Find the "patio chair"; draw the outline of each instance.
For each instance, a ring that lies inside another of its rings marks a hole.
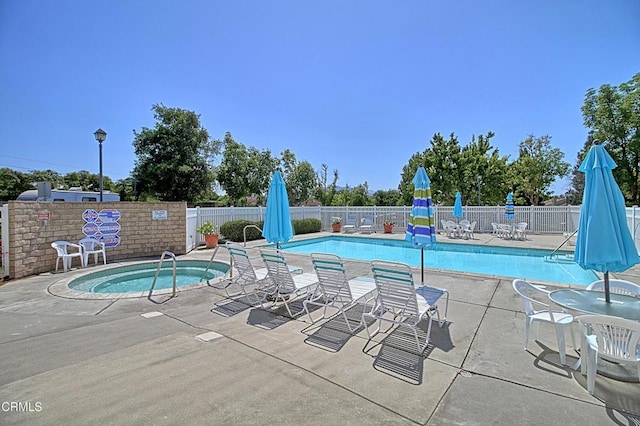
[[[600,315],[582,315],[577,317],[582,334],[581,367],[581,374],[587,374],[587,389],[590,394],[594,394],[598,357],[615,362],[635,362],[640,380],[640,322],[616,317]]]
[[[350,332],[356,331],[363,324],[361,320],[355,328],[351,326],[345,311],[361,302],[367,305],[374,299],[376,287],[374,281],[367,277],[358,277],[348,280],[342,258],[336,255],[323,253],[311,253],[312,260],[318,281],[318,286],[316,290],[303,304],[304,308],[313,324],[314,322],[307,305],[314,305],[323,307],[323,313],[319,319],[326,318],[327,308],[332,307],[338,309],[338,314],[342,314]]]
[[[368,234],[377,232],[376,231],[376,227],[375,220],[373,215],[366,215],[361,219],[361,223],[359,229],[361,233],[368,233]]]
[[[521,240],[526,240],[526,229],[528,225],[527,222],[520,222],[513,227],[513,231],[514,235],[513,237]]]
[[[493,222],[491,223],[492,229],[492,234],[496,236],[498,236],[499,232],[499,224],[495,222]]]
[[[463,236],[467,239],[474,239],[474,231],[477,225],[477,220],[476,222],[475,220],[471,222],[469,226],[464,229],[463,230]]]
[[[537,326],[541,322],[553,324],[555,329],[561,364],[566,364],[565,335],[565,329],[569,328],[569,332],[574,319],[572,315],[565,312],[552,310],[549,305],[533,298],[534,294],[538,293],[548,298],[548,292],[521,279],[514,279],[512,285],[515,291],[521,298],[524,306],[525,314],[525,325],[524,350],[527,350],[530,325],[535,322]],[[535,306],[539,306],[545,309],[536,310]],[[536,340],[537,338],[538,326],[536,328]]]
[[[447,236],[449,231],[448,230],[448,223],[446,220],[442,219],[441,222],[442,229],[440,233],[443,235]]]
[[[305,312],[304,307],[294,314],[291,310],[290,303],[297,298],[301,296],[307,296],[313,293],[317,287],[318,281],[317,277],[315,273],[310,273],[292,274],[282,253],[272,249],[260,249],[262,259],[265,264],[268,271],[267,277],[256,290],[255,294],[263,296],[259,298],[261,305],[266,300],[272,300],[275,306],[279,301],[283,303],[290,317],[293,318]]]
[[[342,225],[342,230],[346,233],[354,233],[357,229],[357,218],[355,214],[347,214],[346,223]]]
[[[439,310],[435,302],[448,291],[440,289],[432,288],[430,304],[425,297],[417,292],[414,284],[412,271],[408,265],[400,263],[375,260],[372,263],[372,269],[377,291],[376,301],[371,311],[363,313],[363,320],[368,337],[368,341],[379,332],[383,321],[391,323],[391,328],[395,325],[399,327],[407,327],[411,330],[417,347],[418,353],[422,354],[429,345],[432,321],[435,314],[440,322]],[[427,320],[426,336],[422,344],[418,335],[418,326],[423,320]],[[370,333],[366,321],[368,317],[378,321],[378,326],[374,332]]]
[[[447,236],[450,238],[456,238],[459,236],[460,230],[460,226],[456,223],[453,221],[447,221]]]
[[[231,266],[236,272],[235,276],[232,275],[221,282],[226,295],[230,298],[240,295],[244,295],[251,300],[251,295],[256,296],[256,303],[260,303],[259,298],[252,292],[248,292],[248,288],[255,286],[259,287],[261,282],[267,279],[268,272],[267,268],[254,268],[249,258],[247,250],[240,244],[227,241],[225,246],[230,256],[231,262]],[[295,266],[288,266],[290,272],[295,274],[302,273],[302,268]],[[235,285],[239,287],[239,291],[235,293],[230,293],[228,288]]]
[[[56,261],[55,272],[57,272],[59,267],[60,260],[62,260],[63,270],[65,273],[71,268],[73,259],[78,258],[81,264],[81,267],[85,267],[82,250],[82,246],[77,244],[72,243],[67,241],[56,241],[51,243],[51,247],[55,249],[57,253],[57,257]],[[72,251],[68,250],[71,249]]]
[[[83,260],[84,265],[88,266],[89,255],[93,255],[94,259],[94,264],[98,263],[99,256],[102,255],[103,260],[103,264],[107,265],[106,254],[106,249],[105,244],[101,242],[94,238],[89,237],[79,240],[79,245],[82,246]]]
[[[609,279],[609,288],[611,293],[627,295],[634,297],[640,297],[640,285],[628,281],[615,279]],[[604,292],[604,280],[599,280],[594,282],[587,286],[587,290]]]

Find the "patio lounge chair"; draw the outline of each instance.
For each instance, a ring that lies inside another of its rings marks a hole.
[[[581,368],[581,373],[587,375],[587,389],[590,394],[594,393],[596,377],[597,362],[599,357],[615,362],[635,362],[637,367],[639,380],[640,378],[640,322],[616,317],[600,315],[583,315],[577,317],[582,333]]]
[[[101,242],[94,238],[89,237],[80,240],[78,244],[82,246],[83,260],[85,266],[88,266],[89,255],[93,255],[94,259],[94,264],[98,264],[99,256],[102,255],[103,260],[103,264],[107,265],[106,254],[106,249],[105,244]]]
[[[437,314],[438,322],[440,319],[436,301],[448,291],[429,287],[429,301],[414,287],[413,274],[408,265],[400,263],[375,260],[372,263],[372,270],[377,290],[376,302],[370,312],[363,313],[363,319],[369,340],[379,332],[383,320],[399,327],[407,327],[411,329],[418,353],[422,354],[429,344],[433,316]],[[418,326],[423,320],[427,320],[426,336],[422,343],[418,335]],[[366,323],[367,317],[378,321],[378,325],[375,331],[371,334]]]
[[[640,285],[628,281],[615,279],[609,279],[609,288],[611,293],[614,293],[628,295],[634,297],[640,297]],[[590,284],[586,289],[588,290],[604,292],[604,280],[599,280]]]
[[[533,298],[533,295],[537,293],[548,297],[548,292],[521,279],[515,279],[512,283],[514,290],[521,298],[524,306],[525,314],[525,323],[524,350],[527,350],[529,331],[531,323],[536,322],[536,323],[543,322],[553,324],[555,328],[560,360],[561,364],[566,364],[565,335],[565,329],[570,328],[573,321],[573,316],[565,312],[552,310],[549,305]],[[537,310],[533,306],[545,307],[545,309]],[[536,327],[536,335],[538,330]]]
[[[295,275],[291,273],[284,257],[281,252],[270,249],[261,249],[260,252],[268,271],[267,277],[256,290],[261,305],[266,300],[271,300],[275,304],[282,301],[291,318],[297,317],[305,311],[304,307],[294,314],[291,310],[290,303],[297,298],[301,296],[307,296],[313,293],[317,287],[318,281],[317,277],[315,273],[303,273]]]
[[[376,232],[376,228],[374,216],[372,215],[365,215],[361,220],[361,224],[359,228],[360,232],[363,233],[368,233],[368,234]]]
[[[66,241],[56,241],[51,243],[51,247],[55,249],[57,253],[55,272],[57,272],[59,267],[59,261],[62,260],[63,267],[63,271],[66,272],[71,268],[73,259],[78,258],[81,264],[81,267],[85,267],[82,249],[81,245],[76,244]],[[72,251],[68,250],[71,249]]]
[[[358,277],[348,280],[344,265],[340,257],[332,254],[315,253],[311,255],[318,282],[317,290],[307,299],[302,303],[312,323],[314,322],[307,305],[314,305],[323,307],[323,314],[319,319],[325,318],[328,306],[338,309],[338,314],[342,314],[350,332],[354,332],[363,324],[361,320],[357,327],[352,327],[346,315],[346,310],[361,302],[367,305],[374,299],[376,287],[374,281],[367,277]]]
[[[256,296],[256,304],[261,302],[253,292],[246,291],[250,287],[260,287],[261,282],[267,279],[268,272],[267,268],[255,268],[250,261],[247,251],[242,245],[228,241],[225,245],[229,253],[231,261],[231,276],[221,282],[226,295],[230,298],[241,294],[247,296],[251,301],[251,295]],[[302,268],[293,266],[288,266],[291,273],[302,273]],[[228,289],[234,285],[239,286],[239,292],[234,293],[230,293]],[[233,277],[233,270],[237,272]]]
[[[342,225],[342,230],[346,233],[354,233],[357,229],[357,218],[355,214],[348,214],[347,216],[346,223]]]

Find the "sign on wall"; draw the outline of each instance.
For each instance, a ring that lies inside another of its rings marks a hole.
[[[115,209],[103,209],[98,212],[93,209],[88,209],[83,212],[82,217],[85,222],[82,228],[83,234],[89,237],[95,238],[104,243],[106,247],[117,247],[120,243],[120,238],[118,234],[121,228],[118,222],[121,216],[120,212]]]

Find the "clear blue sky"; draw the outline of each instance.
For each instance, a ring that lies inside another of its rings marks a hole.
[[[115,180],[127,177],[134,166],[133,130],[154,126],[151,106],[156,103],[195,111],[212,137],[220,140],[228,130],[238,142],[278,155],[287,148],[319,170],[322,162],[339,171],[339,185],[368,183],[371,190],[397,188],[403,166],[412,154],[426,149],[433,134],[455,132],[463,146],[475,135],[495,131],[494,146],[515,159],[518,144],[530,134],[552,136],[552,145],[563,150],[572,166],[587,136],[580,111],[587,89],[605,84],[619,85],[640,71],[640,2],[636,0],[448,1],[307,0],[239,1],[204,0],[20,1],[0,1],[0,166],[22,171],[52,169],[63,174],[84,169],[98,174],[98,147],[92,133],[100,127],[108,133],[104,146],[104,174]],[[567,184],[557,184],[554,189],[563,192]]]

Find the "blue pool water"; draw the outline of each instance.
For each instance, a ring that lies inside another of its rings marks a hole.
[[[543,281],[585,286],[598,279],[594,271],[582,269],[574,260],[572,253],[565,252],[549,260],[550,250],[513,248],[447,243],[438,243],[424,250],[424,262],[425,268],[449,270],[462,272],[527,279],[533,281]],[[396,240],[332,236],[282,244],[282,249],[287,251],[308,254],[316,252],[332,253],[344,258],[363,260],[379,259],[404,263],[414,266],[421,266],[420,249],[413,248],[408,242]]]
[[[81,276],[69,282],[68,286],[71,290],[94,293],[128,293],[148,291],[152,284],[158,266],[158,262],[140,264],[117,267]],[[178,260],[176,264],[176,283],[177,287],[195,284],[223,276],[228,271],[229,265],[218,262],[212,262],[205,275],[205,270],[209,261],[187,260]],[[173,273],[172,262],[165,260],[153,290],[168,289],[173,288]]]

